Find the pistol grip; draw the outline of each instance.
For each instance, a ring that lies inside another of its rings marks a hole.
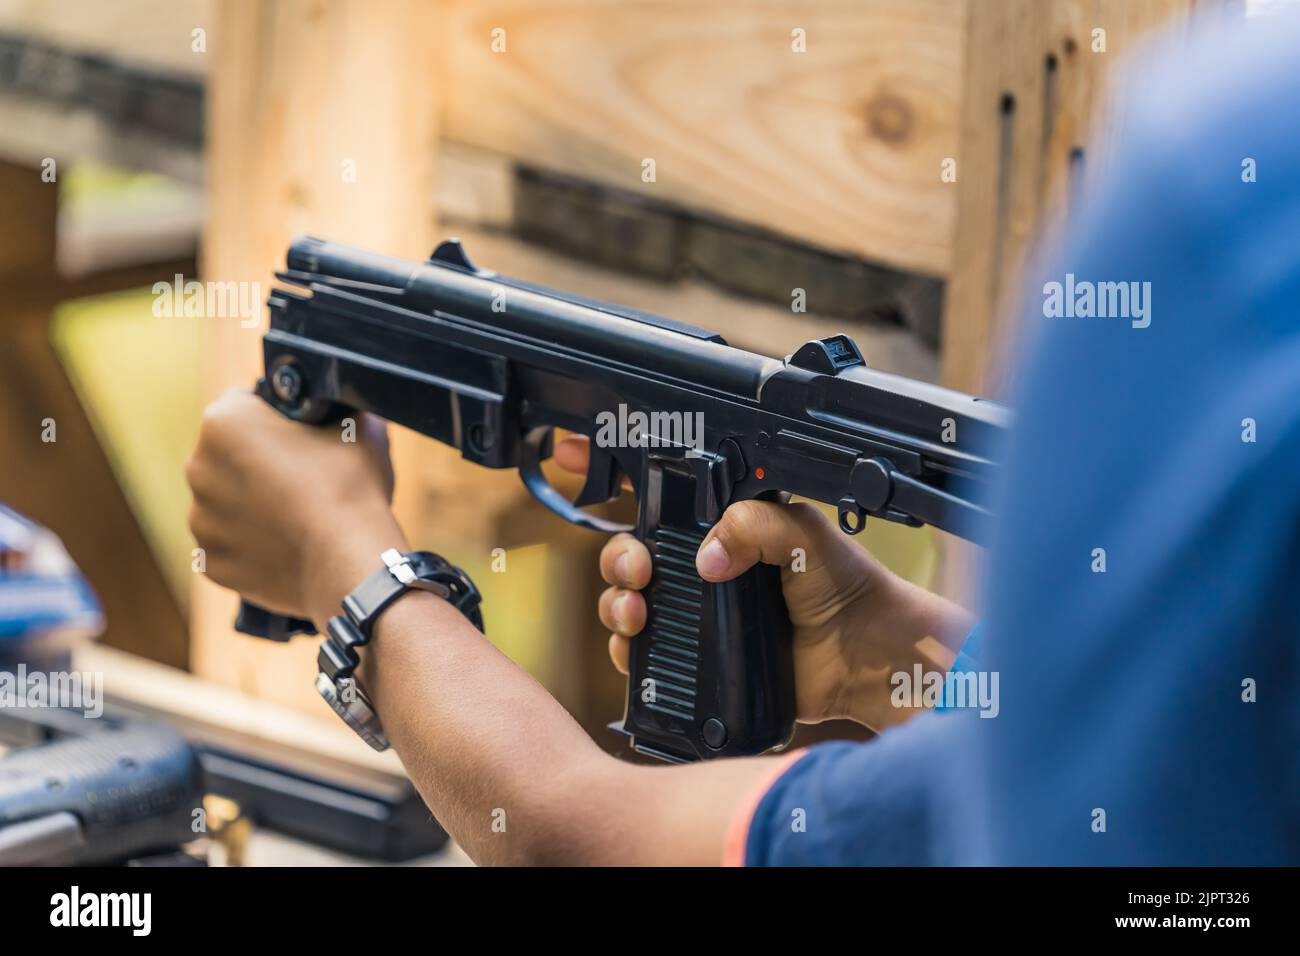
[[[628,695],[622,731],[632,736],[635,750],[674,762],[757,754],[789,742],[795,721],[792,632],[777,566],[758,564],[733,581],[717,584],[705,582],[696,573],[695,556],[710,526],[695,520],[693,478],[663,469],[658,501],[644,504],[637,534],[652,554],[653,577],[645,593],[648,623],[631,642]]]

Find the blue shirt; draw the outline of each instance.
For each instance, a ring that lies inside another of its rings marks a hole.
[[[1300,249],[1300,75],[1295,18],[1202,31],[1130,80],[1108,161],[1091,158],[1090,179],[1061,250],[1031,269],[1020,328],[1024,344],[1012,399],[1018,417],[1005,450],[998,528],[992,544],[978,667],[999,673],[999,716],[982,720],[972,710],[924,714],[868,743],[815,746],[780,777],[757,805],[745,843],[748,864],[1300,864]],[[1048,315],[1046,282],[1065,283],[1150,282],[1149,320]]]

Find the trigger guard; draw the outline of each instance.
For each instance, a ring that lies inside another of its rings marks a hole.
[[[601,518],[588,513],[569,501],[552,486],[541,471],[541,462],[544,457],[549,457],[549,439],[553,430],[552,426],[538,426],[528,432],[524,441],[519,472],[524,485],[533,496],[549,510],[573,524],[591,530],[609,534],[634,531],[634,526]],[[543,456],[543,448],[548,450]]]

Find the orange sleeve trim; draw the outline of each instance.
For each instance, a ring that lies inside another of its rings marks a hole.
[[[806,749],[800,749],[786,754],[757,779],[732,817],[728,827],[724,843],[722,865],[728,867],[741,867],[745,865],[745,850],[748,834],[753,817],[761,801],[777,780],[794,763],[807,753]]]

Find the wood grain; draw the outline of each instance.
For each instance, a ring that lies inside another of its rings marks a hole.
[[[28,0],[0,0],[0,27],[79,50],[211,78],[222,64],[265,78],[268,66],[281,78],[267,96],[283,100],[285,83],[298,76],[307,117],[320,110],[323,95],[342,96],[374,79],[357,73],[309,82],[301,69],[313,58],[334,57],[345,72],[356,53],[368,73],[390,68],[382,50],[366,47],[371,36],[387,36],[395,65],[411,43],[425,47],[422,76],[404,75],[419,87],[386,87],[409,106],[425,98],[429,115],[402,114],[412,130],[438,123],[447,138],[493,150],[501,156],[649,194],[903,270],[941,277],[950,271],[956,196],[939,181],[940,162],[956,155],[967,0],[712,0],[435,0],[361,9],[350,3],[288,1],[270,14],[257,1],[186,0],[160,8],[137,0],[109,6],[70,0],[51,8]],[[259,63],[270,35],[252,36],[235,51],[220,49],[223,23],[256,16],[277,30],[299,29],[305,48],[288,50],[283,65]],[[209,31],[207,53],[192,52],[189,33],[200,25]],[[655,159],[657,182],[642,183],[642,160]],[[492,30],[505,29],[506,52],[492,52]],[[792,30],[804,30],[807,52],[792,51]],[[322,24],[332,24],[334,47],[320,45]],[[91,145],[106,153],[112,134],[102,131]],[[271,104],[249,101],[248,115],[255,118]],[[391,100],[373,99],[375,120]],[[407,202],[427,203],[431,194],[409,194]],[[362,46],[344,56],[344,41]],[[132,159],[128,143],[116,155]]]
[[[447,0],[444,135],[539,165],[739,219],[792,237],[908,270],[940,276],[949,271],[956,196],[939,179],[940,162],[957,150],[965,0],[845,0],[757,4],[741,0],[638,2],[603,0]],[[807,53],[791,52],[791,32],[806,30]],[[505,29],[506,53],[494,53],[490,45],[494,28]],[[641,182],[644,158],[655,159],[657,182]]]

